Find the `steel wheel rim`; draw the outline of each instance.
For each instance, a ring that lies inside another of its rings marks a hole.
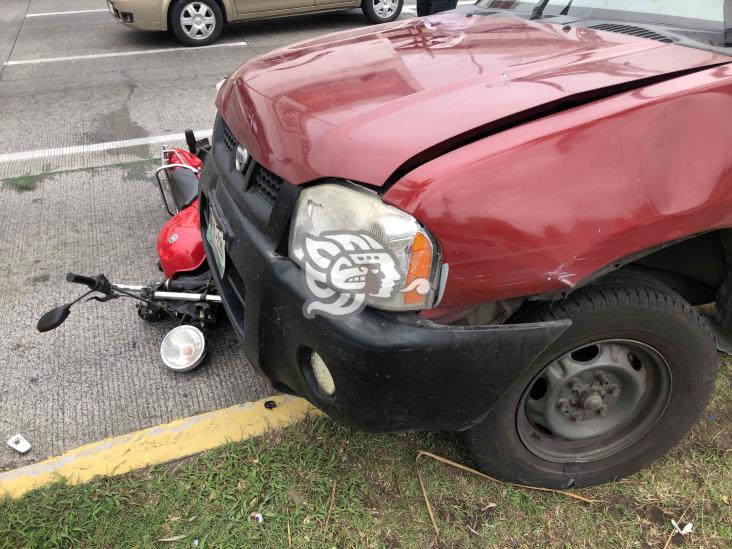
[[[392,16],[396,11],[398,3],[397,0],[372,0],[373,2],[374,11],[381,19],[386,19]]]
[[[667,362],[657,350],[647,344],[632,340],[612,339],[588,343],[575,348],[549,363],[531,382],[522,395],[517,414],[518,434],[526,448],[540,458],[554,462],[587,462],[605,458],[622,450],[640,439],[659,419],[667,405],[671,390],[671,373]]]
[[[202,2],[190,2],[183,7],[180,17],[180,23],[184,33],[189,37],[195,40],[204,40],[212,35],[216,27],[216,18],[214,13],[210,6]]]

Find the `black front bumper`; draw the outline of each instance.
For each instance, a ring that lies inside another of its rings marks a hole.
[[[568,326],[568,322],[476,327],[457,327],[438,325],[419,319],[416,315],[388,313],[368,308],[358,315],[340,320],[321,316],[307,320],[301,311],[307,296],[299,267],[285,256],[289,220],[300,189],[280,180],[276,182],[274,195],[261,192],[261,167],[253,163],[244,176],[233,169],[233,158],[224,141],[224,123],[218,119],[214,133],[214,146],[201,179],[201,226],[207,254],[225,308],[249,361],[272,382],[275,389],[302,396],[332,417],[366,431],[395,431],[433,429],[464,429],[484,417],[519,376]],[[214,209],[226,236],[226,267],[223,279],[219,277],[205,238],[210,208]],[[308,365],[311,351],[317,352],[329,367],[337,388],[334,397],[326,396],[317,386]]]

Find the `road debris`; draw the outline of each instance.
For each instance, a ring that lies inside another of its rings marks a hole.
[[[683,521],[686,515],[699,495],[704,489],[703,484],[697,491],[693,498],[689,502],[689,503],[681,515],[678,522],[672,519],[671,522],[674,528],[668,536],[662,549],[668,549],[674,536],[677,532],[683,536],[691,533],[694,524],[690,523],[686,524],[683,529],[679,529],[679,524]]]
[[[157,541],[159,542],[163,542],[172,543],[178,541],[187,537],[186,533],[181,535],[177,535],[165,538],[158,539]]]
[[[10,437],[7,441],[7,445],[18,452],[24,454],[28,452],[31,448],[30,444],[21,434],[17,434]]]
[[[335,480],[334,480],[332,488],[331,499],[327,514],[327,515],[324,528],[325,529],[327,530],[330,518],[333,508],[335,502],[336,488],[337,481]]]
[[[692,532],[693,528],[693,523],[687,523],[681,528],[679,524],[673,519],[671,519],[671,523],[676,531],[683,536],[688,534]]]

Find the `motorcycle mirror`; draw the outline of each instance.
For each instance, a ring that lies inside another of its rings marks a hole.
[[[185,137],[187,145],[189,149],[190,153],[195,155],[197,151],[196,144],[196,139],[193,130],[189,129],[185,129]]]
[[[72,304],[68,303],[57,307],[46,312],[39,320],[37,324],[37,330],[42,333],[55,329],[63,323],[69,315]]]

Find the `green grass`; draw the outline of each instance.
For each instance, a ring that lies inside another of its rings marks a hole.
[[[714,400],[697,427],[670,455],[637,475],[617,483],[577,492],[602,502],[592,506],[556,494],[532,492],[488,481],[425,458],[419,465],[442,534],[437,540],[422,496],[415,463],[416,451],[425,449],[463,463],[470,463],[451,434],[368,435],[354,432],[328,419],[311,419],[290,428],[255,439],[228,445],[188,460],[114,478],[102,478],[78,487],[60,483],[32,492],[18,500],[0,502],[0,547],[148,547],[166,545],[155,540],[181,535],[187,536],[167,546],[197,547],[288,547],[290,537],[293,547],[545,547],[663,547],[671,530],[670,520],[687,511],[684,522],[694,522],[693,534],[673,537],[672,544],[699,547],[732,547],[732,458],[730,430],[732,423],[732,362],[725,358],[720,360],[721,369]],[[260,524],[250,518],[251,513],[261,513],[265,520]]]

